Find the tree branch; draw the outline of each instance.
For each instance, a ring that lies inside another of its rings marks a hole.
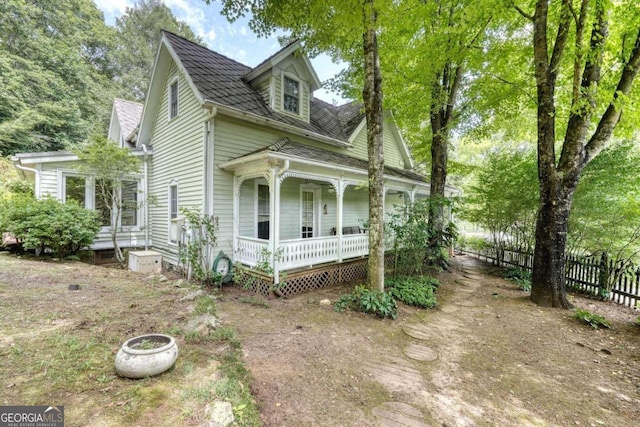
[[[532,21],[534,20],[534,16],[527,13],[524,10],[514,3],[513,2],[513,6],[516,11],[521,15],[528,20]]]
[[[622,113],[621,98],[626,97],[631,91],[633,82],[635,78],[640,70],[640,31],[639,29],[630,58],[624,66],[621,76],[612,100],[597,126],[596,130],[586,146],[585,164],[588,164],[604,147],[620,119]]]

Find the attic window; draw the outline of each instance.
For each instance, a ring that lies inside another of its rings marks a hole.
[[[285,76],[284,79],[284,87],[283,108],[285,111],[290,112],[295,114],[299,114],[299,82]]]
[[[169,118],[170,120],[174,118],[178,115],[178,81],[174,80],[170,85],[169,96]]]

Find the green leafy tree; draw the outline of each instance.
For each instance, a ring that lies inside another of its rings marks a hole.
[[[535,222],[538,198],[535,151],[525,146],[509,148],[505,147],[492,149],[485,154],[481,164],[474,171],[473,178],[465,188],[465,202],[461,217],[480,225],[490,233],[494,246],[499,250],[509,247],[517,247],[528,253],[533,248]]]
[[[69,148],[85,139],[88,132],[106,130],[114,89],[109,53],[113,48],[114,30],[105,25],[102,14],[91,0],[7,0],[0,3],[0,121],[0,152],[6,156],[17,152],[48,151]]]
[[[146,94],[161,36],[161,30],[167,30],[198,43],[202,43],[201,39],[194,34],[189,25],[178,20],[173,14],[170,8],[160,0],[138,0],[133,7],[127,8],[125,14],[116,19],[117,39],[117,49],[114,54],[116,71],[116,79],[121,86],[120,91],[122,98],[144,101]]]
[[[119,147],[114,143],[101,136],[94,136],[87,144],[76,151],[80,161],[78,170],[87,175],[92,177],[95,185],[96,204],[103,207],[103,219],[109,224],[111,238],[116,258],[122,266],[126,262],[124,255],[118,243],[118,233],[121,228],[121,219],[124,209],[136,209],[141,205],[136,201],[123,197],[123,187],[125,183],[135,181],[140,170],[140,160],[131,153],[129,149]]]
[[[612,261],[628,263],[635,259],[640,251],[640,151],[636,140],[618,140],[605,150],[586,167],[575,194],[570,219],[568,242],[568,247],[576,251],[594,254],[605,253]]]
[[[537,221],[531,299],[539,305],[568,308],[572,306],[566,298],[565,274],[565,256],[569,219],[575,192],[585,167],[607,146],[614,131],[621,121],[623,108],[628,119],[637,117],[638,108],[632,103],[638,97],[638,90],[633,90],[633,83],[640,69],[640,11],[634,1],[584,0],[538,0],[534,3],[513,1],[516,10],[526,19],[525,24],[532,27],[534,76],[536,87],[538,174],[540,193]],[[623,129],[629,125],[621,124]]]
[[[252,16],[249,26],[260,35],[269,35],[277,28],[290,30],[293,37],[303,39],[312,50],[330,52],[335,58],[344,57],[356,57],[364,76],[362,96],[367,124],[367,138],[369,169],[369,231],[368,286],[372,289],[382,292],[384,288],[383,183],[384,156],[383,149],[382,81],[378,51],[379,4],[373,0],[356,1],[294,0],[223,0],[223,13],[232,21],[250,12]]]

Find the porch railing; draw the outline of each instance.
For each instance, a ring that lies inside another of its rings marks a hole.
[[[344,260],[369,255],[368,234],[356,234],[354,235],[343,235],[342,240],[342,257],[338,252],[338,237],[334,236],[300,239],[284,240],[279,243],[279,247],[282,251],[278,270],[282,271],[336,261],[340,259]],[[238,252],[235,260],[253,267],[261,261],[261,252],[269,248],[268,241],[255,238],[237,237]]]

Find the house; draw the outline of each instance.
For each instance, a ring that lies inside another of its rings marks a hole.
[[[74,200],[86,208],[98,210],[101,214],[102,226],[98,235],[90,249],[98,251],[96,261],[113,259],[113,245],[109,228],[111,223],[108,211],[100,198],[96,196],[95,184],[92,178],[78,171],[79,158],[76,154],[66,151],[27,153],[17,154],[11,158],[14,165],[25,178],[34,182],[35,196],[39,198],[48,195],[61,201]],[[146,205],[139,208],[130,208],[123,211],[118,219],[120,229],[118,243],[122,248],[146,247],[150,245],[146,216]],[[109,130],[109,139],[117,143],[122,147],[127,146],[124,137],[132,132],[139,122],[142,110],[142,104],[115,98],[113,106]],[[144,169],[139,175],[133,176],[123,186],[123,200],[137,201],[143,200],[146,186],[148,154],[142,149],[128,145],[133,154],[143,159]]]
[[[121,100],[115,100],[109,135],[111,139],[145,159],[138,183],[141,192],[155,199],[140,215],[141,226],[136,246],[153,247],[170,264],[179,264],[178,247],[189,233],[180,208],[194,209],[219,218],[217,245],[233,262],[249,266],[268,265],[269,276],[253,282],[257,291],[266,292],[286,274],[286,294],[366,275],[365,257],[368,253],[368,238],[363,226],[368,218],[368,172],[365,118],[361,106],[353,103],[335,106],[314,98],[313,92],[320,87],[320,81],[298,42],[291,43],[255,67],[251,68],[169,32],[163,32],[145,104],[141,108]],[[413,159],[391,115],[386,114],[384,126],[385,177],[385,210],[389,212],[429,193],[429,186],[421,175],[413,171]],[[52,161],[57,154],[16,155],[16,165],[28,173],[33,168],[39,196],[46,192],[65,200],[65,177],[73,176],[64,163]],[[90,200],[90,190],[86,188],[86,199]]]

